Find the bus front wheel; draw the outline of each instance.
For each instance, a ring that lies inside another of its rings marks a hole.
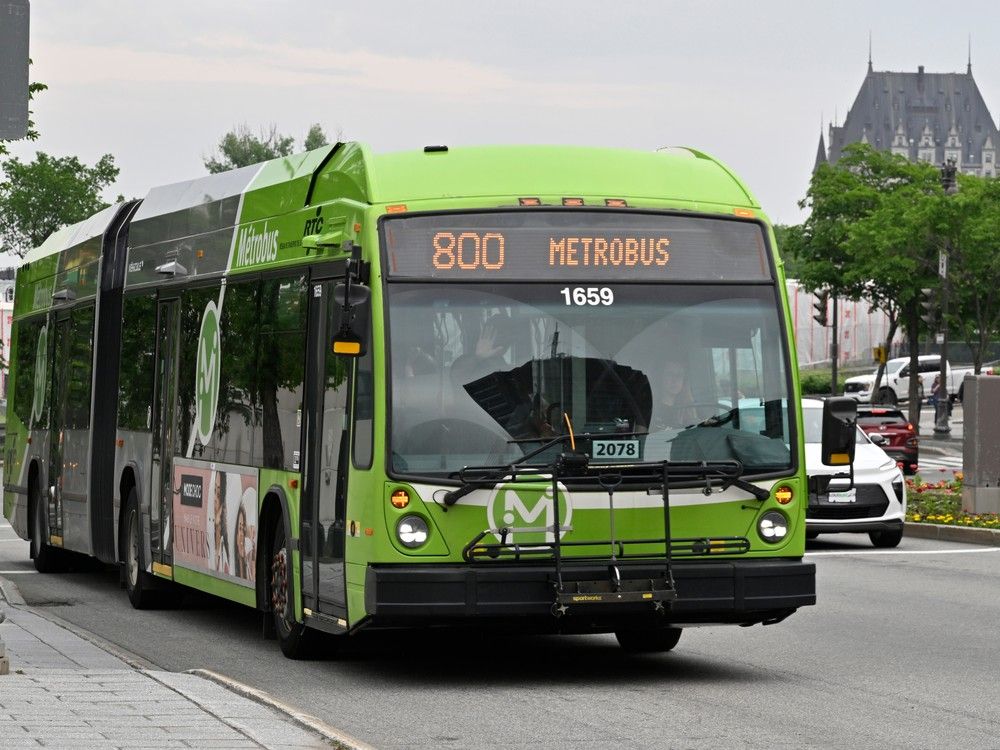
[[[304,659],[310,656],[310,633],[303,624],[295,620],[294,612],[292,567],[289,543],[283,519],[279,519],[272,536],[269,584],[270,603],[274,618],[275,633],[282,652],[287,657],[293,659]]]
[[[671,651],[677,644],[682,632],[682,628],[646,628],[648,629],[624,630],[615,631],[615,635],[621,648],[628,653],[659,653]]]

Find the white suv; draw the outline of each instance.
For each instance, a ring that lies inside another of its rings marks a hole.
[[[867,533],[875,547],[896,547],[902,539],[906,506],[906,491],[903,476],[895,461],[876,445],[858,427],[857,432],[854,465],[854,486],[850,487],[849,477],[831,479],[827,492],[821,496],[810,491],[806,515],[807,538],[814,538],[822,533],[858,532]],[[807,474],[811,477],[847,474],[842,467],[827,466],[821,462],[821,446],[823,401],[803,399],[804,438]]]

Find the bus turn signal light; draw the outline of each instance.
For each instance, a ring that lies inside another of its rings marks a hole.
[[[792,501],[793,497],[793,492],[792,488],[786,485],[782,485],[775,490],[774,495],[775,499],[779,504],[786,505]]]
[[[751,218],[755,216],[754,211],[750,209],[742,208],[735,208],[734,213],[736,216],[747,217]]]
[[[409,505],[410,499],[408,492],[402,489],[400,489],[393,492],[390,499],[392,506],[398,509],[404,509]]]
[[[407,206],[404,204],[396,204],[394,205],[390,205],[386,207],[386,213],[391,214],[407,212]]]

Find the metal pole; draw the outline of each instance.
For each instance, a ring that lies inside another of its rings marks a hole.
[[[937,435],[947,435],[951,432],[949,423],[950,401],[947,376],[948,364],[948,324],[949,286],[945,263],[942,267],[944,271],[941,284],[941,320],[942,340],[940,356],[939,381],[940,385],[935,406],[935,425],[932,431]],[[947,258],[948,248],[946,244],[945,257]]]
[[[838,305],[838,300],[835,294],[832,297],[832,326],[830,352],[832,367],[831,396],[838,396],[838,365],[839,353],[838,338],[839,334]]]
[[[936,402],[934,434],[947,436],[951,432],[949,423],[950,401],[947,378],[948,372],[948,310],[950,291],[947,268],[950,254],[950,243],[946,241],[939,258],[939,275],[941,279],[941,323],[942,341],[940,355],[939,380],[940,384]],[[954,159],[949,159],[941,166],[941,183],[946,196],[954,195],[958,190],[956,178],[957,166]]]

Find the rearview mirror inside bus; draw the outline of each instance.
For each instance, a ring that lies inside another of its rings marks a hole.
[[[823,464],[835,466],[847,466],[852,465],[855,451],[857,410],[857,402],[851,398],[841,397],[825,399],[823,411],[821,454]]]
[[[366,353],[370,324],[370,288],[357,282],[351,284],[337,284],[334,289],[333,302],[335,309],[332,341],[331,345],[333,353],[348,356],[362,356]]]

